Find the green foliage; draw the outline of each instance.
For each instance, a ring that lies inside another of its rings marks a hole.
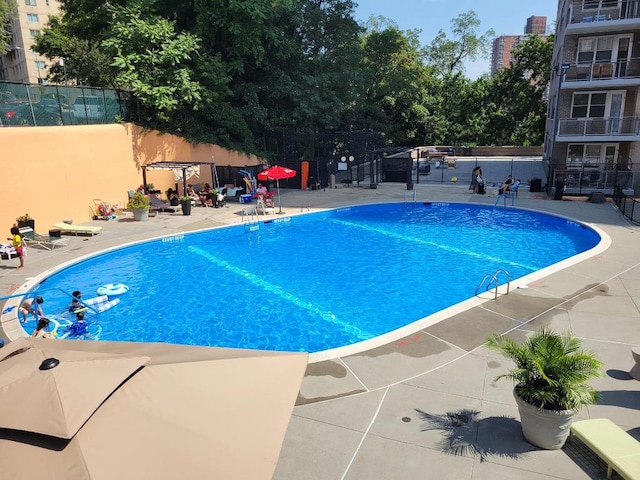
[[[135,192],[128,202],[127,207],[129,209],[148,209],[150,206],[150,199],[145,195],[141,192]]]
[[[4,55],[9,51],[9,47],[12,37],[11,31],[9,29],[10,22],[17,14],[17,4],[15,0],[4,0],[0,2],[0,55]]]
[[[519,344],[506,336],[493,335],[488,338],[488,347],[499,352],[515,363],[515,368],[510,369],[507,373],[497,376],[496,380],[503,378],[511,379],[515,384],[515,392],[523,401],[541,409],[554,410],[577,410],[583,406],[597,403],[598,392],[588,384],[589,380],[602,376],[602,364],[593,353],[581,349],[581,340],[568,334],[562,335],[543,329]]]
[[[485,57],[488,53],[490,45],[495,33],[491,28],[483,34],[478,36],[478,30],[480,26],[480,21],[475,12],[471,10],[458,16],[451,20],[451,29],[454,39],[449,39],[444,31],[440,30],[437,36],[426,50],[426,55],[428,59],[442,75],[450,74],[463,69],[463,63],[466,59],[475,60],[479,57]]]
[[[172,113],[182,106],[189,105],[196,110],[201,98],[201,85],[192,79],[193,73],[189,65],[192,55],[198,48],[199,39],[189,33],[179,34],[175,32],[174,24],[158,16],[144,14],[140,4],[126,7],[111,7],[110,12],[115,19],[112,28],[112,36],[102,42],[106,54],[113,59],[111,66],[117,70],[116,84],[121,88],[130,90],[145,108],[154,112],[158,120],[168,122]]]
[[[244,0],[236,3],[225,0],[194,0],[190,3],[167,0],[62,0],[61,17],[52,17],[36,40],[35,51],[50,59],[64,58],[64,67],[54,62],[49,71],[49,81],[128,89],[138,124],[181,136],[192,142],[205,142],[263,156],[313,159],[319,153],[315,140],[328,132],[368,131],[385,140],[384,145],[459,144],[541,144],[544,130],[544,104],[542,93],[548,81],[552,44],[537,41],[521,45],[517,64],[495,78],[483,77],[473,82],[462,75],[462,62],[484,55],[493,32],[480,33],[480,23],[473,10],[452,19],[453,40],[441,31],[426,50],[419,44],[419,30],[401,31],[393,21],[380,17],[370,19],[366,29],[355,21],[353,0]],[[523,81],[529,71],[539,81]],[[342,148],[337,139],[333,149]]]
[[[515,63],[509,68],[500,70],[494,78],[485,95],[485,105],[487,121],[485,143],[499,145],[539,145],[543,144],[547,104],[545,96],[550,77],[553,46],[553,36],[544,39],[536,35],[530,35],[522,42],[514,53]]]

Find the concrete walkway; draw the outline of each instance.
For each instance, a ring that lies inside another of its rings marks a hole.
[[[605,376],[592,384],[603,393],[599,404],[580,412],[582,418],[607,417],[640,439],[640,383],[627,374],[633,364],[630,348],[640,344],[640,251],[637,247],[640,228],[628,224],[611,203],[592,204],[581,199],[558,201],[521,189],[516,206],[555,213],[599,226],[612,238],[612,246],[602,253],[493,300],[486,301],[425,328],[408,332],[405,337],[361,353],[317,361],[308,368],[290,424],[274,478],[278,480],[389,479],[570,479],[603,478],[607,468],[575,440],[559,451],[540,451],[523,440],[511,385],[506,381],[495,383],[493,378],[509,366],[507,361],[482,347],[487,334],[510,331],[518,337],[543,326],[576,334],[605,364]],[[107,248],[152,237],[241,222],[244,205],[232,204],[226,209],[194,208],[192,216],[163,214],[146,222],[133,222],[131,218],[89,223],[104,226],[104,233],[93,238],[72,237],[69,246],[50,252],[31,248],[24,269],[16,270],[17,260],[0,262],[0,292],[10,293],[25,282],[59,264]],[[347,188],[313,191],[282,191],[282,205],[287,215],[350,204],[413,200],[414,193],[397,184],[383,184],[377,189]],[[466,185],[419,185],[415,186],[415,200],[463,202],[493,204],[496,197],[470,195]],[[420,293],[408,290],[407,295]]]

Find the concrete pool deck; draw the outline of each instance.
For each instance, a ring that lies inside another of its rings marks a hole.
[[[604,376],[592,383],[603,395],[598,405],[580,411],[579,418],[607,417],[640,439],[640,384],[627,373],[634,364],[630,348],[640,344],[640,269],[639,228],[628,223],[611,203],[593,204],[580,199],[557,201],[521,189],[515,206],[558,214],[596,225],[611,237],[612,243],[608,250],[509,293],[490,300],[372,350],[309,364],[274,476],[275,480],[394,479],[436,478],[482,480],[490,478],[531,480],[605,478],[605,465],[574,440],[559,451],[540,451],[523,440],[510,382],[492,380],[509,366],[507,361],[482,346],[488,334],[513,330],[516,337],[546,325],[561,331],[570,330],[605,363]],[[0,289],[7,295],[28,280],[61,263],[124,243],[221,225],[241,223],[244,205],[230,203],[229,209],[194,208],[191,216],[163,214],[146,222],[134,222],[129,218],[89,223],[103,227],[103,233],[95,237],[70,237],[70,245],[51,252],[30,248],[24,269],[16,270],[17,260],[0,262]],[[413,200],[413,193],[400,184],[380,184],[378,189],[340,188],[328,191],[282,191],[283,211],[292,214],[358,203]],[[416,201],[468,202],[493,205],[496,196],[471,195],[465,185],[419,185],[415,186]],[[408,278],[406,295],[419,295],[424,288],[444,289],[435,275],[433,285],[415,285]]]

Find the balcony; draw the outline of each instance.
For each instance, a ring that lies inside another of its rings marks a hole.
[[[563,142],[619,142],[640,141],[640,117],[624,117],[622,118],[580,118],[560,119],[556,137],[556,141]]]
[[[570,65],[565,74],[562,85],[562,89],[577,89],[596,88],[600,87],[611,88],[640,86],[640,59],[634,58],[629,60],[618,60],[613,62],[597,63],[574,63]]]
[[[604,1],[596,8],[584,8],[582,1],[573,2],[573,15],[566,29],[566,34],[575,34],[601,32],[608,32],[623,31],[630,28],[637,28],[640,23],[640,0],[634,0],[630,1],[624,1],[617,5],[612,6],[608,6],[611,2]]]

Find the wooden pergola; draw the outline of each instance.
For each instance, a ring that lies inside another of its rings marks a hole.
[[[156,162],[142,166],[143,184],[146,194],[146,188],[147,182],[146,173],[148,169],[158,169],[171,170],[178,169],[182,170],[183,193],[186,193],[187,189],[187,183],[186,173],[189,168],[196,167],[200,167],[204,165],[210,165],[212,180],[214,183],[213,187],[218,188],[215,162],[209,161],[162,161],[160,162]]]

